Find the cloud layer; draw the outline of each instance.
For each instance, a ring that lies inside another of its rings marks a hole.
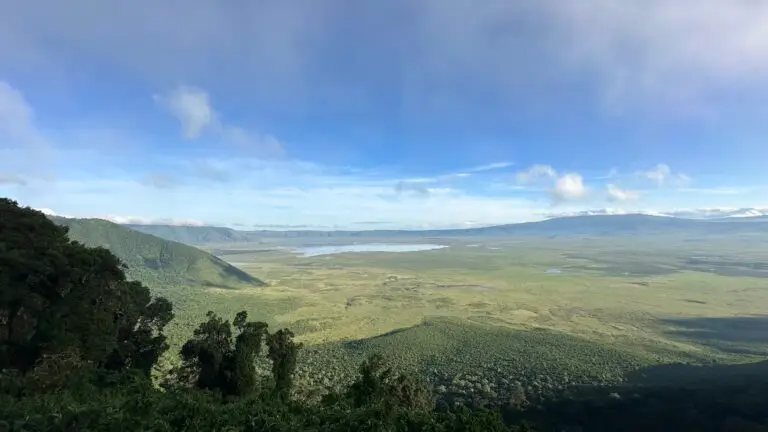
[[[373,84],[396,84],[412,115],[442,99],[465,101],[473,91],[494,92],[508,105],[525,88],[541,89],[563,81],[562,76],[585,75],[610,110],[647,105],[654,108],[714,110],[723,89],[765,89],[768,75],[768,5],[759,1],[636,0],[538,1],[526,5],[497,0],[472,3],[456,0],[396,0],[381,4],[332,0],[310,5],[294,0],[252,2],[246,5],[210,0],[196,0],[186,5],[182,15],[174,2],[141,0],[119,5],[78,0],[54,4],[41,0],[6,3],[0,22],[0,69],[45,73],[45,67],[57,66],[71,72],[77,68],[59,47],[68,46],[67,54],[112,65],[154,85],[171,86],[181,77],[230,96],[244,91],[260,93],[272,102],[299,107],[310,99],[340,106],[363,101],[375,92]],[[479,84],[473,89],[455,85],[468,80]],[[206,120],[206,111],[199,111],[197,122]],[[193,121],[186,132],[195,133]]]
[[[80,216],[107,215],[114,220],[189,220],[236,226],[410,227],[467,226],[537,219],[544,212],[568,212],[610,206],[670,211],[676,208],[747,207],[766,192],[764,138],[768,132],[768,4],[759,1],[633,0],[535,1],[396,0],[380,2],[269,0],[236,4],[213,0],[191,0],[182,7],[169,0],[114,2],[28,0],[3,4],[0,23],[0,193],[41,208]]]

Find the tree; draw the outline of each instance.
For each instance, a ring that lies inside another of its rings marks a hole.
[[[269,349],[268,355],[272,362],[272,372],[274,380],[274,390],[277,395],[282,398],[286,398],[293,384],[293,375],[295,371],[298,352],[301,346],[293,341],[294,334],[289,329],[282,329],[268,336],[267,342]]]
[[[208,321],[203,323],[194,331],[193,338],[186,342],[181,349],[183,364],[177,375],[181,381],[194,382],[195,386],[202,389],[217,390],[224,394],[241,396],[249,393],[254,389],[256,377],[255,363],[256,357],[260,354],[267,331],[267,324],[262,322],[249,322],[245,311],[240,312],[235,316],[234,325],[238,333],[233,343],[232,323],[225,321],[210,310],[207,314]]]
[[[139,369],[148,374],[160,355],[168,348],[162,330],[173,317],[172,306],[165,298],[151,298],[149,289],[138,282],[126,281],[123,263],[105,248],[88,248],[67,238],[68,229],[57,225],[42,213],[8,199],[0,199],[0,370],[16,370],[25,374],[43,358],[65,353],[89,364],[118,370]]]
[[[267,324],[262,322],[247,322],[247,315],[245,311],[238,313],[233,324],[240,331],[235,341],[235,349],[232,357],[233,369],[228,385],[228,392],[237,395],[244,395],[251,391],[255,385],[256,372],[254,363],[256,358],[261,352],[264,339],[267,334]]]
[[[195,383],[198,388],[205,389],[217,389],[221,387],[220,378],[221,365],[225,356],[231,349],[232,338],[231,327],[229,321],[224,321],[210,310],[207,314],[208,321],[200,324],[198,328],[194,330],[192,339],[188,340],[182,347],[180,352],[183,362],[182,368]]]
[[[368,357],[360,366],[358,379],[351,384],[347,392],[347,396],[351,401],[354,407],[358,408],[374,404],[381,404],[387,408],[405,408],[411,410],[425,410],[430,409],[435,405],[427,386],[414,377],[406,374],[395,374],[391,368],[385,366],[383,357],[377,353]]]
[[[166,341],[166,337],[161,331],[173,318],[172,303],[166,299],[161,297],[147,303],[146,298],[147,292],[140,290],[133,290],[136,316],[126,320],[118,332],[118,346],[112,353],[105,366],[109,369],[121,369],[128,367],[139,369],[148,376],[160,357],[169,347]],[[135,285],[139,282],[131,282]]]

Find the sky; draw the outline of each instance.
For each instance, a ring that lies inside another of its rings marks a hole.
[[[309,229],[455,228],[536,220],[554,214],[609,208],[627,211],[768,207],[768,2],[751,0],[606,0],[513,2],[505,0],[393,0],[385,2],[348,0],[183,0],[86,1],[0,0],[0,194],[27,206],[72,217],[101,217],[120,222],[220,225],[244,229]]]

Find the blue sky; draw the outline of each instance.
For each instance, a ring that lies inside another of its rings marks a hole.
[[[24,2],[4,1],[0,20],[0,195],[63,215],[102,217],[120,221],[216,224],[244,228],[434,228],[472,226],[535,220],[550,214],[604,208],[657,211],[706,208],[768,207],[768,103],[768,3],[743,0],[629,0],[541,1],[535,2],[432,0],[354,1],[350,0],[294,1],[137,0],[132,2],[73,0],[65,4],[28,0]]]

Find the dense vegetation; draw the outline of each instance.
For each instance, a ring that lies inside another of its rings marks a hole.
[[[515,397],[537,398],[547,394],[555,396],[561,389],[573,386],[608,386],[620,384],[628,373],[657,363],[654,353],[632,349],[622,343],[610,346],[548,330],[512,330],[502,327],[471,324],[463,320],[441,317],[426,319],[420,325],[368,339],[343,343],[341,347],[336,346],[310,347],[307,351],[319,353],[301,364],[298,373],[301,379],[320,386],[325,378],[332,383],[334,375],[350,374],[341,368],[345,357],[360,359],[379,352],[386,352],[390,361],[400,369],[416,371],[434,387],[439,398],[453,402],[470,403],[481,401],[487,405],[503,406]],[[692,361],[697,360],[682,353],[658,352],[665,360]],[[317,376],[316,370],[324,370],[324,375]],[[329,355],[333,348],[335,356]]]
[[[76,219],[53,217],[52,221],[67,227],[70,238],[92,247],[100,246],[108,249],[127,265],[126,273],[129,279],[140,280],[152,286],[203,286],[229,288],[248,286],[261,286],[263,282],[225,262],[199,249],[178,242],[166,240],[136,231],[108,221],[96,219]]]
[[[506,405],[488,404],[484,398],[467,396],[495,390],[490,384],[468,378],[482,371],[461,371],[473,385],[457,385],[457,391],[442,392],[460,396],[433,395],[430,385],[417,377],[392,368],[384,356],[397,338],[367,341],[360,349],[366,356],[346,386],[325,391],[317,397],[307,397],[296,381],[300,375],[298,358],[304,350],[288,329],[271,330],[265,322],[251,320],[246,310],[236,314],[231,321],[212,312],[194,330],[178,354],[179,364],[162,378],[160,387],[150,377],[160,358],[169,348],[164,330],[174,316],[172,303],[162,297],[152,298],[145,284],[127,279],[123,262],[104,247],[89,247],[68,237],[68,228],[54,224],[41,213],[5,199],[0,201],[0,430],[160,430],[325,431],[460,431],[561,430],[578,427],[587,430],[760,430],[768,426],[768,412],[764,408],[768,387],[763,380],[700,381],[677,387],[604,386],[599,377],[561,392],[528,392],[556,380],[544,375],[534,383],[519,383],[526,391],[509,393]],[[514,368],[525,369],[528,363],[547,361],[545,351],[563,348],[562,356],[580,348],[548,336],[528,335],[522,344],[510,344],[501,333],[484,342],[508,347],[507,359]],[[456,350],[475,350],[478,357],[490,355],[458,329],[434,331],[427,322],[406,337],[420,337],[428,351],[430,338],[453,339],[452,351],[434,352],[432,362],[442,362]],[[594,354],[594,363],[579,365],[587,369],[621,355],[620,351],[605,350]],[[322,364],[304,372],[323,376]]]

